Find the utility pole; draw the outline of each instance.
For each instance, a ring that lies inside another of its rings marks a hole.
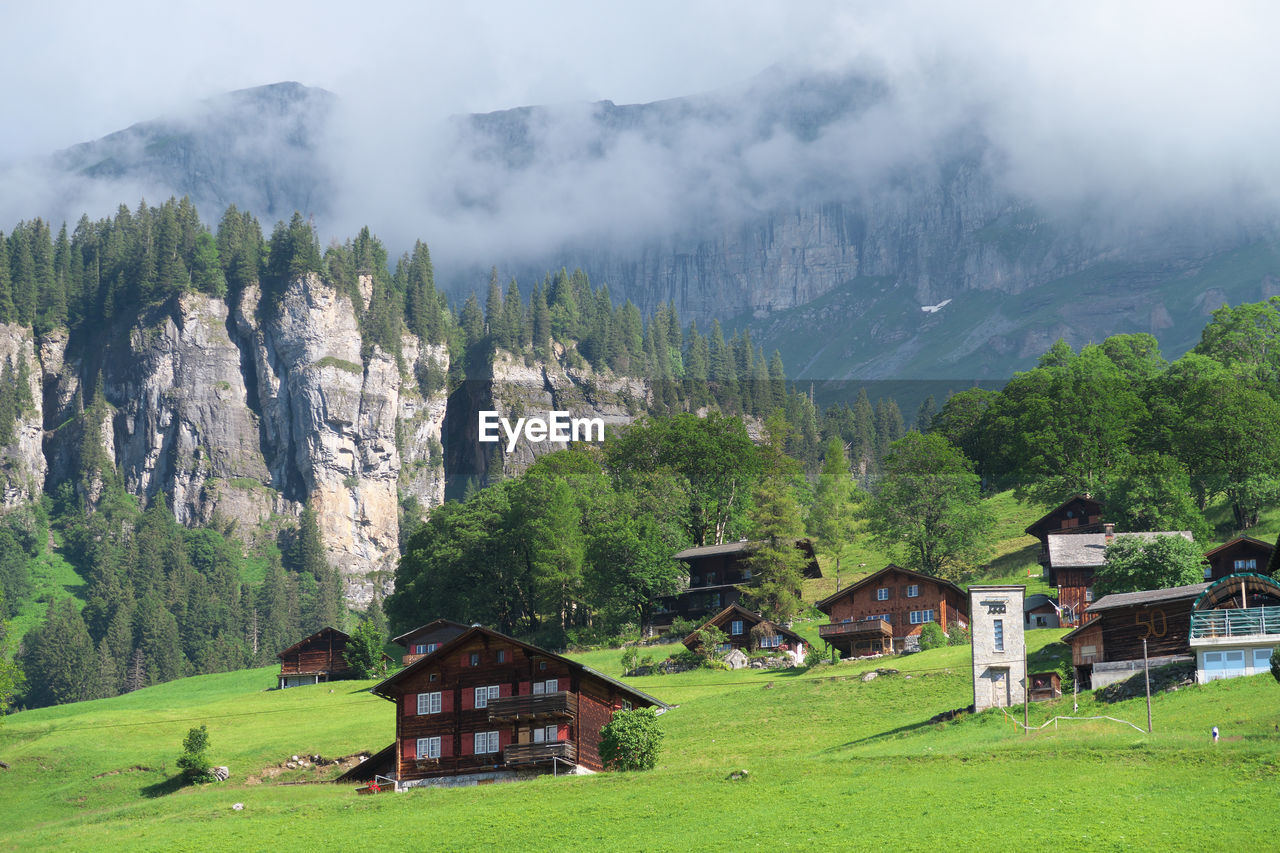
[[[1148,733],[1152,733],[1152,720],[1148,654],[1147,649],[1147,641],[1145,637],[1143,640],[1144,658],[1144,675],[1146,686],[1146,694]]]
[[[1027,666],[1027,659],[1025,643],[1023,645],[1023,676],[1024,698],[1024,733],[1029,732],[1029,674]]]

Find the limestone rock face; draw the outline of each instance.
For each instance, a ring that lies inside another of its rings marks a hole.
[[[24,382],[30,402],[18,413],[14,427],[14,440],[7,446],[0,448],[0,483],[4,484],[0,499],[5,509],[27,503],[38,497],[43,489],[47,467],[42,450],[43,430],[43,396],[41,384],[41,367],[36,354],[35,342],[30,330],[18,325],[0,324],[0,364],[11,364],[16,380]]]
[[[448,397],[443,381],[451,364],[447,347],[443,345],[420,345],[416,337],[406,334],[402,339],[403,360],[420,376],[429,371],[441,385],[424,395],[419,383],[406,381],[401,387],[399,421],[399,445],[402,453],[400,479],[400,488],[403,494],[415,497],[423,508],[428,510],[443,503],[445,495],[445,475],[443,445],[443,430]]]

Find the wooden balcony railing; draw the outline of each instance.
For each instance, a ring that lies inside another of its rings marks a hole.
[[[825,639],[835,637],[864,636],[887,637],[892,636],[892,630],[889,624],[881,619],[864,620],[833,623],[819,626],[819,637]]]
[[[556,741],[548,743],[538,743],[511,745],[506,747],[503,751],[504,764],[511,765],[532,764],[550,762],[553,758],[576,763],[576,744],[568,741]]]
[[[516,696],[488,700],[489,720],[499,722],[510,722],[521,720],[572,718],[576,716],[578,711],[578,697],[576,693],[561,692]]]

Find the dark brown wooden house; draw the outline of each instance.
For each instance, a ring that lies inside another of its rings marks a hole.
[[[1089,620],[1062,638],[1071,646],[1077,681],[1082,687],[1097,688],[1126,677],[1141,668],[1143,657],[1143,639],[1147,641],[1147,657],[1159,664],[1190,653],[1189,634],[1193,601],[1210,585],[1202,583],[1165,589],[1113,594],[1102,597],[1088,608]]]
[[[420,658],[434,651],[446,642],[463,633],[471,626],[445,619],[438,619],[393,638],[393,642],[405,648],[406,652],[402,659],[403,666],[408,666]]]
[[[1048,559],[1048,535],[1052,533],[1079,533],[1102,532],[1102,503],[1086,494],[1076,494],[1024,529],[1026,534],[1035,537],[1040,543],[1040,562],[1045,563]]]
[[[1105,524],[1103,533],[1048,534],[1049,555],[1044,576],[1048,583],[1057,589],[1061,623],[1065,627],[1077,626],[1094,618],[1096,611],[1089,608],[1093,601],[1093,581],[1098,569],[1105,565],[1105,548],[1116,539],[1128,537],[1150,538],[1167,535],[1178,535],[1191,540],[1192,534],[1188,531],[1134,532],[1114,533],[1112,524]]]
[[[370,690],[396,704],[396,767],[394,775],[399,788],[425,784],[473,784],[545,773],[604,770],[599,753],[600,733],[615,711],[637,707],[668,708],[663,702],[576,662],[486,628],[472,627]]]
[[[1231,574],[1244,573],[1266,573],[1275,548],[1273,544],[1248,536],[1239,536],[1205,553],[1205,557],[1208,564],[1205,570],[1204,579],[1209,581],[1218,580]]]
[[[277,654],[281,662],[278,687],[282,688],[314,684],[351,677],[353,672],[346,662],[345,651],[349,635],[330,627],[326,627]]]
[[[725,652],[735,649],[741,649],[749,653],[756,651],[773,651],[791,657],[795,665],[803,664],[807,644],[802,636],[787,628],[767,620],[760,615],[738,605],[729,605],[698,628],[717,627],[725,634],[726,640],[720,651]],[[683,644],[691,650],[696,650],[699,644],[696,631],[684,638]],[[765,626],[760,630],[754,630],[758,626]],[[758,643],[759,649],[753,646]]]
[[[704,620],[729,605],[738,603],[741,597],[740,586],[753,584],[752,572],[745,562],[761,543],[742,540],[737,542],[692,548],[680,552],[673,556],[688,565],[689,579],[688,588],[677,594],[660,598],[653,619],[654,630],[665,630],[678,618]],[[817,578],[822,576],[812,543],[809,539],[798,539],[795,546],[807,557],[803,575],[808,578]]]
[[[819,637],[848,656],[861,656],[905,650],[913,645],[925,624],[936,622],[945,632],[953,625],[968,626],[968,598],[965,592],[952,582],[890,564],[883,569],[817,603],[816,607],[830,617],[830,623],[819,627]]]

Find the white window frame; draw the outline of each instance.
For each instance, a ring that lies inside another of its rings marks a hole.
[[[888,600],[889,596],[889,592],[888,588],[877,588],[876,599],[878,601],[884,601]]]
[[[481,686],[474,688],[474,708],[478,709],[487,708],[489,700],[500,698],[500,689],[499,685],[491,685],[487,686]]]
[[[486,732],[475,732],[473,735],[473,751],[475,755],[488,754],[493,754],[499,752],[499,740],[497,731],[490,731]]]
[[[471,652],[469,659],[469,665],[474,667],[479,665],[480,661],[480,654],[477,652]]]
[[[441,739],[438,735],[434,737],[417,738],[416,754],[416,758],[421,759],[440,759]]]
[[[435,642],[431,643],[427,643],[425,647],[427,655],[428,654],[432,653],[438,649],[440,644]]]
[[[779,647],[782,639],[780,635],[775,634],[761,637],[759,644],[760,648],[771,648],[775,649]]]
[[[741,636],[744,632],[744,620],[731,620],[731,635],[736,636]]]
[[[532,693],[535,695],[541,695],[559,692],[558,679],[548,679],[544,681],[534,682],[532,686]]]
[[[1256,558],[1249,558],[1245,559],[1238,559],[1233,561],[1233,569],[1238,572],[1245,571],[1256,571],[1257,567],[1257,562]]]
[[[416,644],[414,653],[422,655],[428,653],[427,644]]]
[[[909,585],[907,589],[907,597],[919,597],[919,585]]]
[[[1086,588],[1084,595],[1084,599],[1086,603],[1092,603],[1094,600],[1094,596],[1093,591],[1091,587]]]
[[[558,730],[558,726],[554,725],[550,725],[542,727],[537,727],[532,730],[532,741],[536,744],[558,742],[559,738]]]
[[[442,694],[440,691],[417,693],[417,715],[439,714],[442,710]]]

